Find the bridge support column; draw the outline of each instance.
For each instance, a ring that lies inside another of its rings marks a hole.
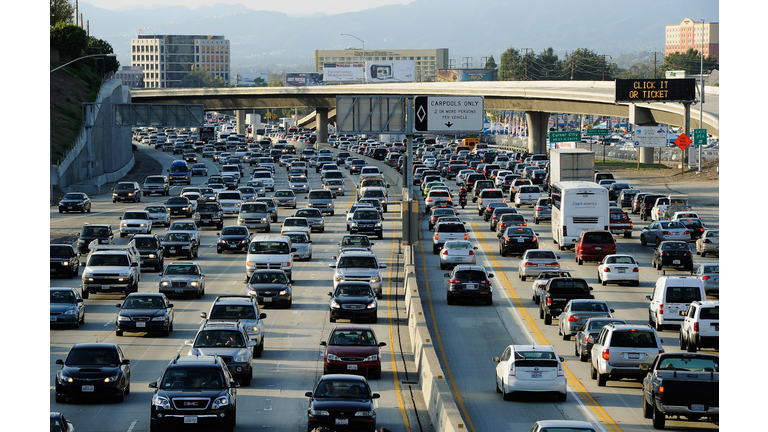
[[[548,127],[549,113],[539,112],[532,112],[526,111],[526,120],[528,128],[528,152],[535,154],[544,154],[547,150],[546,145],[547,141]]]
[[[245,135],[245,111],[243,110],[237,110],[235,111],[236,117],[236,126],[237,134]]]
[[[317,128],[316,130],[317,144],[323,143],[327,143],[328,139],[327,129],[328,127],[328,108],[316,108],[316,120]]]
[[[654,155],[657,148],[649,147],[641,147],[639,156],[640,160],[640,163],[645,164],[654,164]]]

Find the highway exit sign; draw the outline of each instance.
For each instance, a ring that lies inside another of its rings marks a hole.
[[[549,132],[549,143],[566,142],[581,142],[581,131],[566,131],[564,132]]]
[[[584,131],[585,136],[586,135],[591,135],[606,136],[610,133],[609,132],[607,128],[589,128]]]
[[[694,136],[693,144],[697,146],[702,145],[706,145],[707,143],[707,129],[694,129],[693,132],[693,138]]]

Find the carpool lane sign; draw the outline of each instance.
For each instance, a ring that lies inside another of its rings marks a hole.
[[[484,128],[484,98],[480,96],[416,96],[414,102],[414,130],[418,132],[482,132]]]

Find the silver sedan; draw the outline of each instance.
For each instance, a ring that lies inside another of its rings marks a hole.
[[[474,251],[478,249],[468,241],[464,240],[457,240],[453,241],[447,241],[444,245],[439,254],[440,260],[440,269],[447,269],[459,264],[476,264],[476,255]]]
[[[715,254],[719,256],[719,230],[705,230],[701,237],[696,241],[696,251],[697,255],[704,257],[708,254]]]
[[[711,264],[703,264],[699,266],[695,276],[701,280],[707,295],[719,295],[719,264],[715,263]]]
[[[592,299],[575,299],[569,301],[561,314],[559,318],[559,334],[563,336],[563,340],[570,340],[570,337],[574,335],[583,328],[584,323],[590,318],[599,317],[611,317],[615,309],[610,309],[605,301]]]
[[[689,229],[679,221],[664,221],[653,221],[641,232],[640,237],[641,245],[645,246],[648,243],[653,243],[657,245],[663,241],[671,240],[691,242],[691,234]]]

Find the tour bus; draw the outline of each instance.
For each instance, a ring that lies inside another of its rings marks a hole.
[[[554,242],[558,244],[560,250],[575,245],[582,231],[589,230],[609,230],[609,205],[608,190],[593,182],[575,181],[566,181],[558,182],[551,186],[552,210],[552,235]]]

